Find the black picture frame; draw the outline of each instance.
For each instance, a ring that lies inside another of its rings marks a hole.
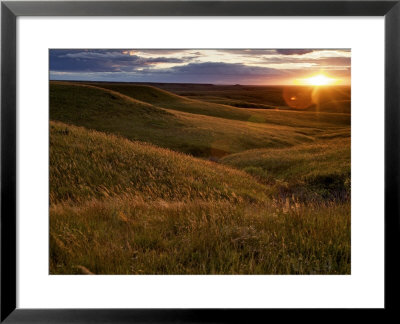
[[[400,147],[399,143],[400,111],[400,0],[390,1],[290,1],[146,1],[77,1],[35,1],[23,2],[5,1],[1,3],[1,316],[0,321],[7,323],[145,323],[258,322],[257,318],[262,318],[278,311],[267,309],[207,309],[38,309],[16,309],[16,192],[17,188],[16,177],[16,49],[16,20],[18,16],[384,16],[385,20],[385,309],[377,311],[378,316],[396,311],[399,282],[398,269],[395,264],[398,257],[400,222],[399,216],[400,206],[399,184],[400,178],[399,167]],[[297,310],[301,315],[306,311]]]

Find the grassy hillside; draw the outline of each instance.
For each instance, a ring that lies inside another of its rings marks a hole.
[[[350,274],[350,203],[311,204],[307,206],[299,204],[282,204],[279,200],[267,197],[268,188],[243,172],[228,167],[123,138],[56,122],[50,122],[50,274],[92,273],[97,274],[275,274]]]
[[[222,85],[200,84],[153,83],[155,84],[147,84],[187,98],[213,103],[223,104],[241,108],[260,108],[269,109],[273,108],[286,109],[291,109],[285,97],[290,98],[298,95],[307,97],[311,103],[314,88],[305,86],[260,86],[238,85]],[[348,86],[333,86],[329,87],[322,87],[318,88],[318,101],[320,104],[319,111],[325,112],[344,113],[350,113],[351,107],[351,88]],[[313,111],[317,110],[316,103],[310,105],[306,110]]]
[[[263,101],[266,105],[282,98],[282,88],[230,86],[225,88],[209,85],[187,86],[184,94],[177,88],[172,93],[152,86],[131,84],[50,82],[50,273],[59,274],[350,274],[350,114],[290,110],[258,109]],[[348,88],[337,87],[338,94],[331,92],[319,93],[324,103],[315,108],[336,112],[349,103]],[[204,157],[218,162],[205,161]]]
[[[182,111],[190,113],[206,115],[236,120],[249,120],[252,115],[243,110],[219,104],[211,103],[185,98],[158,88],[146,85],[128,84],[102,83],[88,83],[96,86],[112,90],[136,99],[164,108]]]
[[[201,157],[216,158],[250,149],[270,147],[285,147],[312,141],[316,136],[320,136],[335,132],[344,127],[331,124],[323,129],[322,124],[312,118],[308,121],[291,115],[291,111],[279,116],[265,117],[273,123],[257,123],[212,117],[207,115],[192,114],[169,109],[167,110],[120,94],[106,89],[78,84],[56,84],[50,85],[50,119],[109,133],[117,134],[132,140],[139,140],[151,143],[163,147]],[[287,126],[283,123],[305,125],[299,131],[298,126]]]
[[[119,93],[112,90],[79,84],[65,83],[50,83],[50,119],[109,133],[118,134],[132,140],[141,140],[163,147],[201,157],[216,158],[250,149],[272,147],[288,147],[306,142],[310,142],[319,137],[348,132],[349,117],[347,115],[302,113],[287,111],[266,111],[262,112],[250,110],[247,114],[252,116],[249,121],[243,121],[231,119],[229,114],[224,118],[213,117],[208,115],[192,114],[173,109],[165,109]],[[145,100],[146,96],[142,94],[139,98]],[[215,106],[212,111],[218,111],[219,107]],[[235,108],[224,108],[230,110],[239,110]]]
[[[273,94],[270,93],[271,89],[265,89],[258,87],[256,92],[261,94],[260,101],[266,98],[277,97],[275,104],[268,104],[264,107],[257,104],[241,105],[246,108],[269,108],[267,109],[240,109],[238,105],[229,105],[229,101],[224,101],[224,104],[217,103],[218,100],[224,100],[225,96],[229,98],[234,97],[240,94],[242,88],[247,89],[247,87],[239,86],[226,86],[233,89],[228,90],[228,96],[223,94],[226,90],[216,92],[220,97],[215,101],[208,102],[200,95],[201,100],[191,99],[171,93],[149,85],[144,85],[120,83],[92,82],[87,84],[119,92],[132,98],[164,108],[192,113],[243,121],[247,121],[255,123],[271,123],[288,126],[312,127],[347,126],[350,124],[350,115],[340,113],[348,110],[340,108],[334,114],[323,112],[322,105],[330,105],[329,112],[335,112],[332,107],[332,100],[339,100],[335,97],[337,90],[333,93],[323,91],[318,97],[322,98],[319,114],[308,110],[306,115],[304,110],[276,111],[270,111],[271,108],[287,108],[282,96],[282,87],[273,88]],[[309,88],[297,87],[293,88],[297,91],[310,92]],[[248,100],[255,93],[251,90],[242,100]],[[340,98],[344,97],[348,100],[347,95],[339,95]],[[248,103],[252,101],[242,101],[242,103]],[[211,88],[224,86],[211,86]]]
[[[51,121],[50,128],[50,204],[68,201],[75,202],[83,202],[95,198],[105,198],[119,196],[138,196],[142,199],[147,200],[161,199],[183,201],[195,200],[262,201],[266,198],[267,188],[248,175],[243,172],[211,162],[200,160],[175,152],[139,142],[132,142],[123,138],[72,126]]]
[[[320,141],[310,144],[304,144],[289,148],[273,149],[263,149],[246,151],[228,156],[221,160],[222,163],[244,170],[255,177],[262,183],[273,186],[278,190],[280,196],[285,197],[295,195],[296,197],[312,199],[333,199],[346,200],[350,198],[350,176],[351,170],[350,137],[344,138],[339,137],[334,139],[326,141]]]

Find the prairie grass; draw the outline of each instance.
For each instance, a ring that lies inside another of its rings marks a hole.
[[[89,83],[105,89],[109,89],[150,104],[163,108],[171,109],[191,113],[219,117],[236,120],[250,120],[251,114],[243,110],[224,105],[195,100],[176,95],[170,92],[165,91],[161,89],[146,85],[105,83]]]
[[[260,86],[238,85],[181,84],[161,83],[152,85],[167,91],[191,99],[214,103],[229,105],[241,108],[254,108],[269,109],[273,108],[284,109],[288,109],[288,105],[283,96],[284,92],[295,95],[296,93],[301,92],[312,95],[313,88],[301,86]],[[320,112],[341,113],[345,113],[349,114],[351,109],[351,86],[335,86],[333,87],[320,87],[318,93],[318,97],[320,104],[318,108]],[[311,105],[306,111],[316,111],[316,105]],[[96,83],[100,85],[104,83]],[[114,86],[118,85],[114,83]]]
[[[273,111],[271,115],[268,111],[261,113],[257,110],[246,114],[245,120],[230,119],[230,114],[226,113],[226,118],[219,118],[207,115],[186,113],[175,109],[164,109],[153,105],[154,100],[148,103],[117,93],[112,90],[81,84],[63,83],[50,83],[50,119],[109,133],[121,135],[131,140],[137,140],[151,143],[159,146],[199,157],[214,159],[246,150],[260,148],[289,147],[307,142],[311,142],[322,136],[346,136],[348,116],[344,115],[327,114],[328,119],[321,114],[317,116],[311,113],[302,113],[287,111]],[[213,111],[221,111],[225,114],[226,109],[244,114],[241,109],[224,106],[222,111],[218,106],[208,107]],[[145,99],[148,97],[142,94],[139,98]],[[165,94],[160,97],[164,100]]]
[[[125,95],[136,100],[148,103],[158,107],[196,114],[218,117],[226,119],[246,121],[261,123],[269,123],[278,124],[284,126],[309,127],[348,126],[350,122],[350,117],[349,113],[340,113],[344,109],[338,108],[336,113],[327,113],[323,111],[318,112],[312,111],[281,110],[277,111],[278,107],[288,109],[282,97],[283,88],[272,87],[273,91],[274,101],[263,106],[261,103],[267,103],[271,98],[271,86],[266,89],[257,86],[256,91],[251,91],[244,96],[245,101],[238,104],[229,105],[230,101],[226,101],[222,104],[214,101],[207,101],[203,95],[194,99],[177,95],[149,85],[128,84],[124,83],[91,82],[82,84],[89,84],[101,88],[112,90]],[[339,92],[336,87],[332,87],[330,91],[324,90],[322,95],[321,95],[323,106],[330,104],[332,106],[332,101],[337,102],[338,93],[345,92],[341,97],[347,99],[340,101],[344,103],[348,101],[348,87],[344,90],[339,88]],[[225,96],[229,98],[239,96],[244,91],[235,87],[227,91],[217,91],[219,100]],[[253,99],[258,97],[260,105],[255,104],[245,108],[266,108],[264,109],[241,109],[237,107],[251,101],[250,95]]]
[[[247,204],[228,201],[212,201],[194,200],[187,203],[158,200],[151,202],[146,202],[139,197],[119,197],[105,201],[92,200],[78,206],[64,205],[55,205],[50,207],[50,272],[67,274],[80,273],[79,265],[96,274],[350,274],[350,207],[348,203],[325,206],[321,205],[303,206],[283,206],[275,202],[255,203]]]
[[[50,229],[50,274],[350,274],[351,254],[350,237],[350,115],[346,114],[239,108],[179,96],[153,87],[125,85],[50,83]]]
[[[290,148],[250,150],[230,155],[222,159],[220,162],[245,171],[252,175],[262,183],[273,186],[281,193],[279,194],[286,196],[294,194],[303,198],[337,199],[346,200],[350,198],[350,177],[351,169],[350,138],[333,138],[335,139],[299,145]]]
[[[140,193],[145,200],[161,199],[170,200],[189,201],[193,199],[216,200],[231,200],[262,201],[266,198],[267,188],[245,173],[241,171],[211,162],[196,159],[192,157],[148,144],[137,142],[132,142],[123,138],[94,131],[89,131],[81,127],[70,126],[57,122],[50,122],[50,204],[67,201],[82,202],[95,198],[105,198],[122,195],[135,195]]]

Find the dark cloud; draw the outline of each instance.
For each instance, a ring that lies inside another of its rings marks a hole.
[[[238,83],[247,84],[256,84],[273,79],[278,79],[290,74],[290,71],[278,70],[269,68],[252,66],[247,66],[243,64],[235,64],[206,62],[208,63],[192,63],[181,66],[177,66],[167,69],[163,69],[151,70],[147,69],[133,73],[122,72],[108,73],[88,73],[83,77],[78,73],[57,73],[55,70],[51,75],[51,79],[78,80],[116,81],[143,82],[153,82],[204,83],[227,84],[234,84]]]
[[[122,50],[50,50],[50,71],[79,72],[109,72],[134,71],[140,68],[161,63],[183,63],[192,58],[180,58],[156,57],[146,58],[135,55],[135,51],[126,50],[120,49]]]
[[[259,56],[270,55],[274,55],[279,54],[287,56],[294,55],[302,55],[310,53],[317,51],[322,51],[325,49],[218,49],[218,52],[231,53],[229,54],[244,55]],[[328,50],[332,50],[340,52],[350,52],[350,50],[346,49],[326,49]]]
[[[288,56],[290,57],[282,56],[272,56],[270,57],[266,56],[262,58],[264,63],[271,64],[280,64],[297,63],[295,64],[306,63],[321,66],[321,67],[328,66],[334,66],[339,67],[346,66],[350,66],[351,62],[351,58],[347,57],[339,56],[318,58],[307,58]]]
[[[290,80],[309,77],[311,73],[318,73],[320,68],[292,69],[275,69],[259,67],[251,67],[239,64],[217,63],[205,63],[193,64],[174,67],[169,69],[145,70],[133,72],[116,72],[110,73],[100,72],[96,73],[56,72],[51,72],[49,77],[53,80],[81,80],[104,81],[137,82],[156,82],[179,83],[200,83],[223,84],[245,84],[249,85],[264,84],[286,84]],[[330,77],[338,77],[349,81],[350,73],[350,69],[346,68],[342,70],[329,70]]]
[[[177,74],[181,74],[202,75],[232,75],[236,76],[247,75],[272,75],[283,74],[280,70],[270,68],[255,66],[250,66],[242,64],[238,64],[218,62],[207,62],[203,63],[190,63],[186,65],[173,67],[167,71]]]
[[[271,49],[228,49],[224,50],[218,50],[218,52],[228,53],[232,54],[241,55],[251,55],[251,56],[255,55],[260,56],[264,55],[275,54],[275,50]]]
[[[315,50],[311,49],[275,49],[276,53],[284,55],[301,55],[313,52]]]
[[[264,49],[244,49],[218,50],[220,62],[201,62],[197,60],[204,50],[164,50],[108,49],[104,50],[88,49],[55,49],[50,51],[50,79],[69,80],[122,81],[141,82],[177,82],[200,83],[229,84],[281,84],[288,80],[309,75],[321,69],[328,71],[339,74],[346,78],[350,75],[351,58],[338,55],[334,57],[322,57],[310,58],[306,56],[299,56],[293,54],[303,54],[315,51],[308,49],[302,50],[290,49],[270,50]],[[282,64],[282,68],[270,68],[255,65],[253,57],[265,64]],[[237,55],[239,63],[224,63],[224,57],[233,58],[227,54]],[[310,67],[302,68],[300,64],[292,69],[288,69],[288,63],[298,64],[303,63],[310,63]],[[172,63],[171,67],[163,69],[161,63]],[[166,55],[180,53],[173,58]],[[246,54],[252,59],[247,59]]]
[[[140,53],[153,54],[163,55],[170,54],[183,53],[187,51],[188,50],[176,49],[137,49],[133,50],[136,51]]]

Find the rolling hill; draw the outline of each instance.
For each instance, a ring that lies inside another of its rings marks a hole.
[[[120,135],[132,140],[139,140],[196,156],[210,158],[219,157],[249,149],[265,147],[282,147],[291,146],[299,143],[312,141],[314,135],[325,133],[322,129],[304,127],[300,132],[293,127],[275,124],[245,122],[241,121],[214,117],[206,115],[194,114],[168,109],[163,109],[148,103],[137,100],[107,89],[78,84],[51,84],[50,91],[50,119],[101,131]]]
[[[229,119],[246,121],[251,118],[251,114],[239,109],[231,109],[234,107],[218,104],[205,102],[186,98],[158,88],[147,85],[104,83],[85,83],[88,84],[115,91],[141,101],[155,105],[162,108],[177,110],[190,113],[219,117]]]
[[[350,120],[349,109],[349,98],[346,91],[340,88],[336,89],[320,90],[319,97],[321,100],[318,113],[315,112],[316,106],[306,110],[290,109],[284,101],[282,95],[283,91],[281,87],[257,87],[253,90],[254,87],[236,86],[209,86],[212,88],[229,88],[230,90],[220,90],[214,94],[219,96],[215,100],[207,101],[206,96],[198,95],[193,98],[181,96],[164,90],[151,85],[145,85],[128,83],[82,82],[82,83],[116,91],[129,97],[143,101],[160,107],[192,113],[237,120],[254,122],[259,123],[276,123],[284,125],[290,125],[290,120],[294,118],[295,122],[294,126],[309,126],[311,122],[316,126],[325,127],[331,125],[349,125]],[[309,88],[303,89],[300,87],[288,87],[289,93],[306,92],[310,92]],[[252,89],[245,96],[240,97],[242,89],[248,88]],[[339,100],[334,96],[339,96],[341,105],[333,106],[333,101]],[[265,107],[260,102],[256,103],[251,103],[251,98],[255,98],[264,103]],[[285,124],[279,121],[281,115],[289,124]],[[266,103],[271,97],[275,98],[272,103]],[[285,108],[277,113],[276,109],[270,108]],[[327,105],[327,112],[322,110]],[[238,97],[242,99],[230,99]],[[287,112],[294,115],[284,114]],[[253,109],[255,108],[266,108],[264,109]],[[237,107],[247,108],[242,109]]]
[[[226,106],[220,111],[220,105],[213,106],[209,104],[208,110],[215,112],[226,114],[226,118],[214,117],[209,114],[189,113],[178,110],[188,103],[174,95],[170,95],[154,88],[144,87],[147,91],[142,92],[133,87],[137,93],[135,98],[113,90],[90,85],[82,84],[52,82],[50,86],[50,119],[101,131],[120,135],[132,140],[138,140],[152,143],[161,147],[168,148],[200,157],[211,158],[217,158],[250,149],[273,147],[288,147],[306,142],[310,142],[320,137],[332,134],[345,133],[348,128],[349,116],[339,114],[324,114],[303,113],[287,111],[265,111],[261,113],[249,109],[245,116],[251,116],[249,121],[243,121],[231,118],[230,111],[243,111],[239,109]],[[163,105],[171,108],[165,109],[155,105],[157,100],[148,98],[158,94],[167,98],[173,98],[174,102],[180,102],[181,106],[177,107],[173,104]]]
[[[350,257],[349,204],[321,205],[310,206],[280,204],[266,195],[269,189],[244,172],[144,143],[131,141],[121,137],[51,121],[50,126],[50,274],[288,274],[334,274],[350,272]]]
[[[211,162],[197,159],[186,155],[140,142],[133,142],[114,135],[108,135],[98,132],[57,122],[50,122],[50,200],[52,204],[65,201],[82,202],[96,198],[115,197],[120,195],[127,196],[138,196],[145,200],[160,199],[173,201],[208,200],[233,200],[262,201],[266,199],[267,188],[248,175],[241,171]]]
[[[245,151],[227,156],[220,160],[221,163],[243,170],[252,175],[262,183],[275,187],[281,197],[285,197],[294,195],[303,199],[322,199],[347,200],[350,196],[350,182],[351,164],[350,137],[338,137],[328,141],[320,141],[309,144],[302,144],[290,148],[266,149],[268,148]]]
[[[147,83],[141,84],[151,86],[165,90],[186,98],[205,102],[222,104],[242,108],[254,108],[269,109],[274,108],[285,109],[291,109],[284,97],[291,97],[300,94],[309,98],[311,105],[304,111],[316,111],[318,107],[320,112],[341,113],[349,114],[351,110],[351,87],[345,86],[322,87],[318,89],[318,100],[321,106],[319,107],[312,103],[313,88],[305,86],[262,86],[240,85],[224,85],[202,84],[158,83]],[[331,103],[335,102],[335,105],[328,107],[325,105],[330,102]],[[101,86],[101,81],[97,85]]]

